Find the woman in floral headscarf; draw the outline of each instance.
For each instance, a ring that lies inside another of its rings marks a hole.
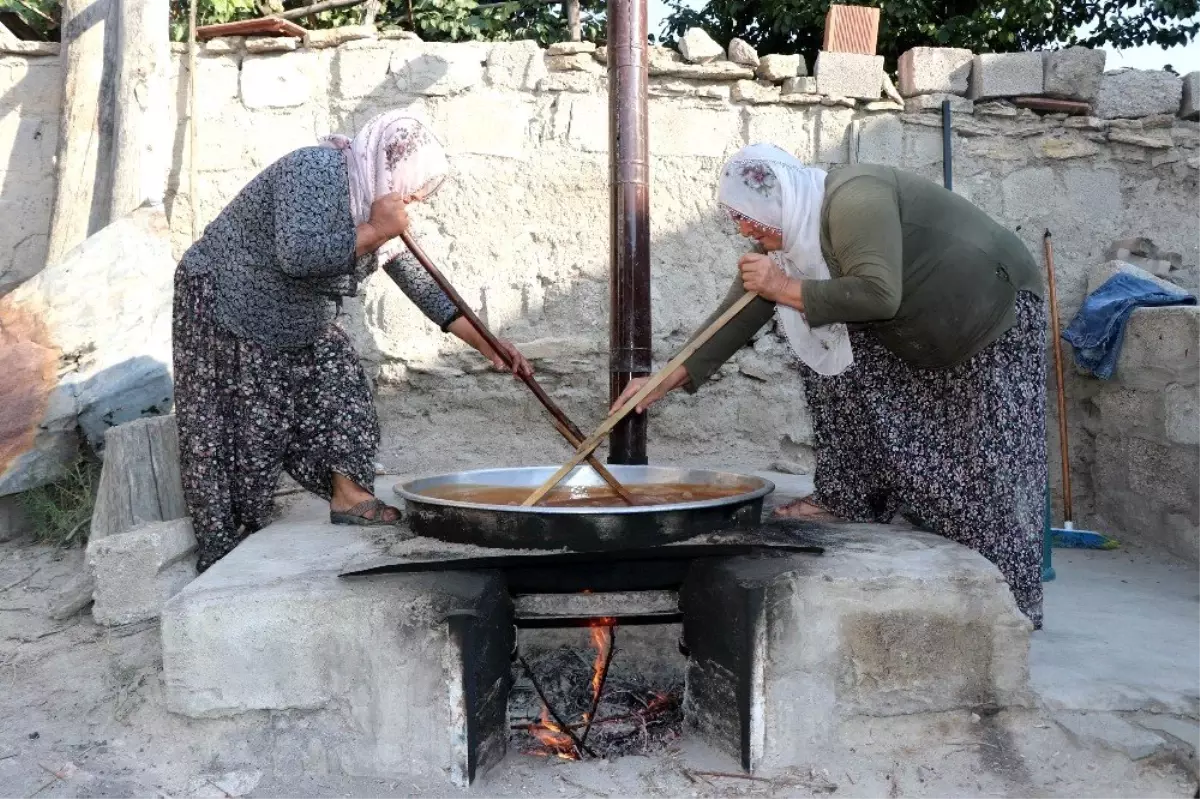
[[[336,322],[343,298],[356,295],[360,283],[381,266],[431,321],[474,347],[501,370],[504,364],[396,238],[409,227],[405,205],[429,199],[449,173],[445,152],[426,126],[407,112],[397,111],[372,118],[352,140],[339,135],[288,154],[258,175],[230,202],[183,257],[176,274],[173,327],[176,407],[184,490],[199,546],[199,568],[203,571],[268,522],[281,471],[330,502],[331,522],[369,526],[396,522],[400,514],[373,496],[374,460],[380,434],[369,383],[347,335]],[[504,343],[517,372],[528,373],[530,366],[510,344]]]
[[[800,363],[815,435],[815,495],[780,509],[780,515],[794,518],[888,522],[899,510],[923,527],[975,549],[997,565],[1006,578],[1021,610],[1040,628],[1042,615],[1041,541],[1045,484],[1045,311],[1038,267],[1020,240],[966,200],[922,178],[885,166],[854,165],[830,174],[805,165],[774,145],[758,144],[739,151],[722,169],[718,194],[721,205],[762,252],[743,255],[730,295],[710,320],[749,290],[760,295],[643,403],[642,410],[676,387],[693,392],[775,316]],[[633,381],[619,403],[636,391],[643,381]]]

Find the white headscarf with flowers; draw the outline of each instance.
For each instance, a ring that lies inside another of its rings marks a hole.
[[[723,167],[719,182],[718,201],[735,219],[742,219],[781,234],[784,248],[768,255],[792,279],[830,279],[830,272],[820,249],[820,220],[826,174],[824,170],[806,166],[790,154],[772,144],[754,144],[738,151]],[[852,364],[853,358],[848,331],[845,324],[831,324],[814,329],[809,326],[804,314],[792,308],[777,303],[777,314],[793,351],[808,366],[822,375],[838,375]]]
[[[337,133],[321,139],[321,145],[343,151],[347,156],[351,212],[356,225],[368,221],[373,202],[384,195],[394,192],[406,197],[421,194],[424,200],[440,187],[449,173],[449,165],[444,149],[426,125],[409,110],[397,110],[381,114],[368,121],[353,139]],[[377,263],[382,266],[407,248],[395,238],[377,250]]]

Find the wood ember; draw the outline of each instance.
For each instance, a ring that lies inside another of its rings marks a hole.
[[[649,755],[662,752],[680,737],[682,730],[682,683],[656,687],[637,674],[625,673],[615,666],[608,675],[587,740],[587,748],[604,758],[628,755]],[[559,715],[581,736],[587,725],[587,714],[592,705],[595,651],[587,648],[562,647],[529,656],[527,660],[542,690]],[[536,756],[554,755],[534,733],[543,717],[543,705],[528,676],[521,669],[514,673],[515,682],[509,697],[510,742],[517,751]],[[619,645],[614,656],[615,663],[620,661]]]

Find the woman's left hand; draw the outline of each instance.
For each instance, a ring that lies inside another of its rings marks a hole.
[[[742,256],[738,265],[744,289],[755,293],[769,301],[778,301],[787,289],[789,280],[786,274],[766,255],[758,253],[749,253]]]
[[[513,366],[508,366],[499,354],[493,353],[489,356],[494,368],[498,371],[511,371],[514,376],[521,377],[528,377],[533,375],[533,368],[515,346],[506,340],[501,339],[497,342],[508,356]]]

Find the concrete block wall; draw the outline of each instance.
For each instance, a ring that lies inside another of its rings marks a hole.
[[[177,126],[167,206],[177,256],[188,246],[193,212],[206,224],[241,187],[271,161],[332,131],[352,133],[374,113],[403,105],[425,112],[450,152],[455,176],[415,218],[416,232],[429,253],[498,333],[515,341],[533,359],[546,388],[585,429],[599,422],[607,405],[608,205],[607,103],[604,48],[576,47],[545,52],[530,42],[445,45],[382,37],[345,41],[332,37],[285,53],[251,53],[239,39],[209,43],[199,57],[199,182],[189,186],[187,126]],[[1164,114],[1124,120],[1034,114],[1003,99],[968,101],[961,54],[942,60],[954,74],[939,84],[935,58],[920,62],[906,112],[892,99],[861,100],[818,94],[819,82],[798,75],[755,80],[754,68],[722,59],[691,65],[673,51],[651,48],[650,116],[652,252],[655,355],[664,363],[727,289],[745,245],[715,206],[716,175],[722,160],[747,143],[772,140],[808,162],[831,168],[858,160],[890,164],[941,181],[940,95],[918,93],[941,88],[961,102],[953,123],[955,189],[1022,236],[1036,254],[1045,228],[1053,229],[1063,317],[1069,317],[1085,294],[1086,274],[1114,239],[1141,236],[1183,256],[1177,280],[1196,289],[1200,125]],[[455,341],[432,328],[386,278],[375,276],[360,303],[347,305],[348,323],[376,382],[385,439],[378,460],[398,472],[560,461],[568,452],[534,401],[511,379],[489,373]],[[703,465],[810,468],[812,437],[800,379],[781,340],[769,331],[722,370],[717,380],[698,396],[676,398],[653,411],[651,457]],[[20,254],[20,274],[36,270],[48,223],[57,114],[58,60],[52,56],[0,58],[0,146],[5,172],[0,252]],[[186,59],[175,53],[175,117],[186,109]],[[1073,446],[1079,475],[1093,459],[1081,433]],[[1092,506],[1090,486],[1080,484],[1078,518],[1086,522]],[[1078,386],[1071,386],[1073,430],[1083,423]],[[1155,109],[1164,105],[1165,79],[1151,76]],[[0,293],[14,271],[0,254]]]

